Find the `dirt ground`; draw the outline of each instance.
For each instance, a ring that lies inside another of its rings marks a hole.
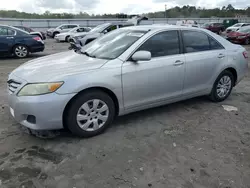
[[[163,188],[250,188],[250,106],[250,74],[234,89],[230,98],[222,103],[212,103],[205,97],[197,98],[117,118],[113,125],[102,135],[89,139],[81,139],[73,136],[66,131],[61,131],[59,136],[49,139],[42,139],[29,135],[11,118],[7,103],[6,81],[8,73],[21,64],[30,59],[57,52],[67,50],[68,44],[64,43],[56,43],[51,39],[46,41],[46,52],[35,54],[30,58],[20,60],[12,58],[0,59],[0,188],[7,188],[118,188],[129,188],[135,187],[144,188],[148,187]],[[222,105],[231,105],[238,108],[238,112],[229,112],[223,109]],[[245,46],[250,53],[250,46]]]

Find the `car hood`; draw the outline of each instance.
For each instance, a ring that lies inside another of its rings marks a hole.
[[[103,66],[108,60],[93,58],[88,57],[85,55],[77,53],[73,51],[69,51],[51,55],[44,57],[29,61],[19,67],[10,73],[10,78],[12,74],[15,76],[27,81],[29,83],[42,82],[59,81],[63,81],[63,77],[64,78],[71,75],[78,74],[97,69]]]

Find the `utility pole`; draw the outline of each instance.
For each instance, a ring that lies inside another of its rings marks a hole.
[[[167,5],[165,3],[165,18],[167,18]]]

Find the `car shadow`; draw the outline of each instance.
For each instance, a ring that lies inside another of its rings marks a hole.
[[[116,118],[112,124],[107,130],[108,131],[112,129],[112,128],[116,128],[115,129],[114,131],[121,128],[121,127],[128,126],[132,127],[134,122],[144,121],[151,117],[155,116],[159,116],[168,113],[172,113],[179,110],[184,108],[188,110],[191,109],[197,109],[197,110],[201,109],[201,105],[211,104],[211,103],[206,96],[201,96],[203,97],[199,97],[174,103],[162,106],[149,109],[136,112],[127,115],[121,116]],[[78,140],[82,138],[77,137],[70,133],[70,131],[66,129],[62,129],[64,130],[54,131],[46,131],[49,135],[47,138],[45,135],[41,137],[37,135],[33,135],[44,139],[46,139],[51,138],[49,139],[64,140],[74,139]],[[143,124],[140,125],[143,126]]]
[[[24,60],[30,60],[36,58],[37,58],[41,57],[46,56],[51,54],[47,53],[41,52],[43,53],[37,53],[31,54],[27,57],[23,58],[19,58],[12,56],[4,57],[0,57],[0,61],[4,61],[17,60],[21,60],[19,61]]]

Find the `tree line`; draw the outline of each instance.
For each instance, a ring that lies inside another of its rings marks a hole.
[[[185,18],[192,17],[199,18],[222,17],[235,17],[236,14],[241,15],[245,15],[250,17],[250,7],[249,7],[245,9],[235,9],[230,3],[228,6],[224,6],[220,8],[208,9],[192,6],[186,5],[182,7],[177,6],[173,8],[168,9],[165,11],[152,12],[143,14],[145,16],[149,18],[162,18],[166,17],[171,18]],[[52,13],[48,11],[44,12],[43,14],[31,13],[21,12],[14,10],[0,10],[0,18],[16,18],[39,19],[62,19],[85,18],[128,18],[132,16],[133,15],[122,14],[124,13],[114,14],[92,14],[92,15],[85,12],[79,12],[78,14],[64,13]]]

